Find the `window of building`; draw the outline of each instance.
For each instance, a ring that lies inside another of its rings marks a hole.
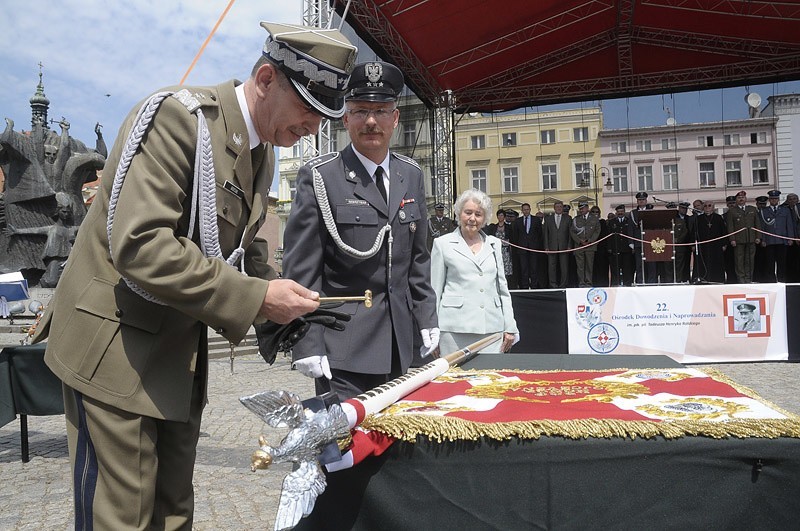
[[[714,139],[713,135],[709,135],[705,136],[698,136],[698,146],[701,147],[713,147],[714,145]]]
[[[295,197],[296,193],[296,179],[292,178],[293,179],[288,179],[288,182],[290,194],[290,199],[293,201]]]
[[[647,152],[652,151],[652,145],[651,140],[637,140],[635,143],[636,151],[643,152]]]
[[[573,142],[585,142],[589,140],[588,127],[577,127],[573,129]]]
[[[302,139],[292,145],[292,158],[300,158],[302,153],[303,144],[303,140]]]
[[[558,186],[557,165],[553,164],[548,165],[541,165],[542,181],[542,186],[543,190],[556,190]]]
[[[615,142],[611,142],[611,151],[614,153],[626,153],[627,151],[627,142],[623,141],[619,141]]]
[[[613,167],[612,172],[613,192],[628,192],[628,176],[627,167]]]
[[[541,144],[552,144],[556,143],[556,132],[553,128],[548,130],[541,130]]]
[[[725,166],[726,182],[727,186],[741,186],[742,182],[741,167],[741,161],[726,161]]]
[[[637,166],[638,188],[641,191],[649,191],[653,190],[653,173],[652,166]]]
[[[515,132],[511,133],[502,133],[502,145],[508,147],[517,145],[517,136]]]
[[[768,184],[769,182],[768,168],[767,163],[767,159],[754,159],[752,162],[753,185],[764,184]]]
[[[590,166],[588,162],[579,162],[574,164],[575,187],[586,187],[590,185],[590,176],[591,178]]]
[[[471,137],[471,149],[476,150],[485,148],[485,135],[475,135]]]
[[[761,131],[763,132],[750,133],[750,143],[753,144],[762,144],[766,143],[766,132]]]
[[[338,146],[338,135],[334,132],[332,130],[329,140],[330,152],[335,152],[339,151]]]
[[[674,138],[665,138],[661,140],[661,149],[664,150],[674,150],[676,147],[676,139]]]
[[[483,192],[487,192],[487,169],[471,169],[471,186]]]
[[[417,132],[416,129],[416,121],[409,121],[404,123],[403,124],[403,131],[402,135],[403,141],[403,145],[407,147],[411,147],[415,145]]]
[[[713,162],[701,162],[699,165],[699,171],[700,187],[716,187],[715,178],[715,171]]]
[[[724,134],[723,137],[724,145],[729,146],[736,145],[740,145],[740,136],[737,132],[736,134]]]
[[[662,164],[663,184],[663,190],[678,190],[678,164]]]
[[[511,167],[504,167],[502,171],[503,171],[503,192],[519,192],[519,168],[515,166]]]

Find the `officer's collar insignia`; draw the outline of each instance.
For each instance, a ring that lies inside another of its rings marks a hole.
[[[243,138],[241,134],[242,133],[233,133],[232,139],[235,144],[240,147],[242,146],[243,142]]]

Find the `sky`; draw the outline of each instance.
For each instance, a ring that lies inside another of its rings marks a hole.
[[[62,116],[71,124],[70,134],[90,146],[94,145],[94,125],[99,122],[110,150],[124,116],[144,97],[157,89],[180,81],[214,25],[227,6],[230,0],[77,0],[41,1],[1,0],[0,18],[4,23],[0,36],[0,48],[3,52],[0,62],[0,116],[14,119],[16,131],[30,129],[30,100],[39,81],[39,62],[43,63],[43,79],[46,95],[50,101],[49,119],[60,120]],[[302,0],[236,0],[187,79],[185,84],[212,85],[233,78],[244,80],[260,53],[266,34],[258,21],[301,23]],[[620,128],[664,124],[667,118],[666,105],[679,123],[726,120],[746,117],[745,87],[603,101],[605,128]],[[800,81],[749,87],[761,95],[764,104],[772,94],[800,93]],[[51,128],[61,131],[56,123]]]

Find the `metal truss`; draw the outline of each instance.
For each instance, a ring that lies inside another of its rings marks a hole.
[[[300,165],[302,165],[306,160],[331,151],[331,127],[330,120],[323,118],[316,137],[310,136],[304,136],[300,141],[302,145]],[[304,25],[311,27],[325,28],[329,26],[329,21],[331,20],[333,12],[328,4],[328,0],[303,0],[303,10],[302,21]]]
[[[452,94],[449,90],[441,95],[436,105],[431,111],[432,115],[430,122],[432,131],[434,168],[433,191],[436,203],[444,203],[446,212],[452,213],[453,198],[453,177],[452,164],[454,157],[453,147],[454,139],[454,125],[452,103]]]

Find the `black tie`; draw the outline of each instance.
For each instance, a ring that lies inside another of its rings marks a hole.
[[[255,148],[251,149],[251,165],[253,174],[255,175],[260,167],[263,161],[265,148],[262,144],[258,144]]]
[[[384,200],[388,204],[387,193],[384,182],[383,175],[383,170],[382,166],[378,166],[375,172],[374,177],[376,185],[380,193]]]

